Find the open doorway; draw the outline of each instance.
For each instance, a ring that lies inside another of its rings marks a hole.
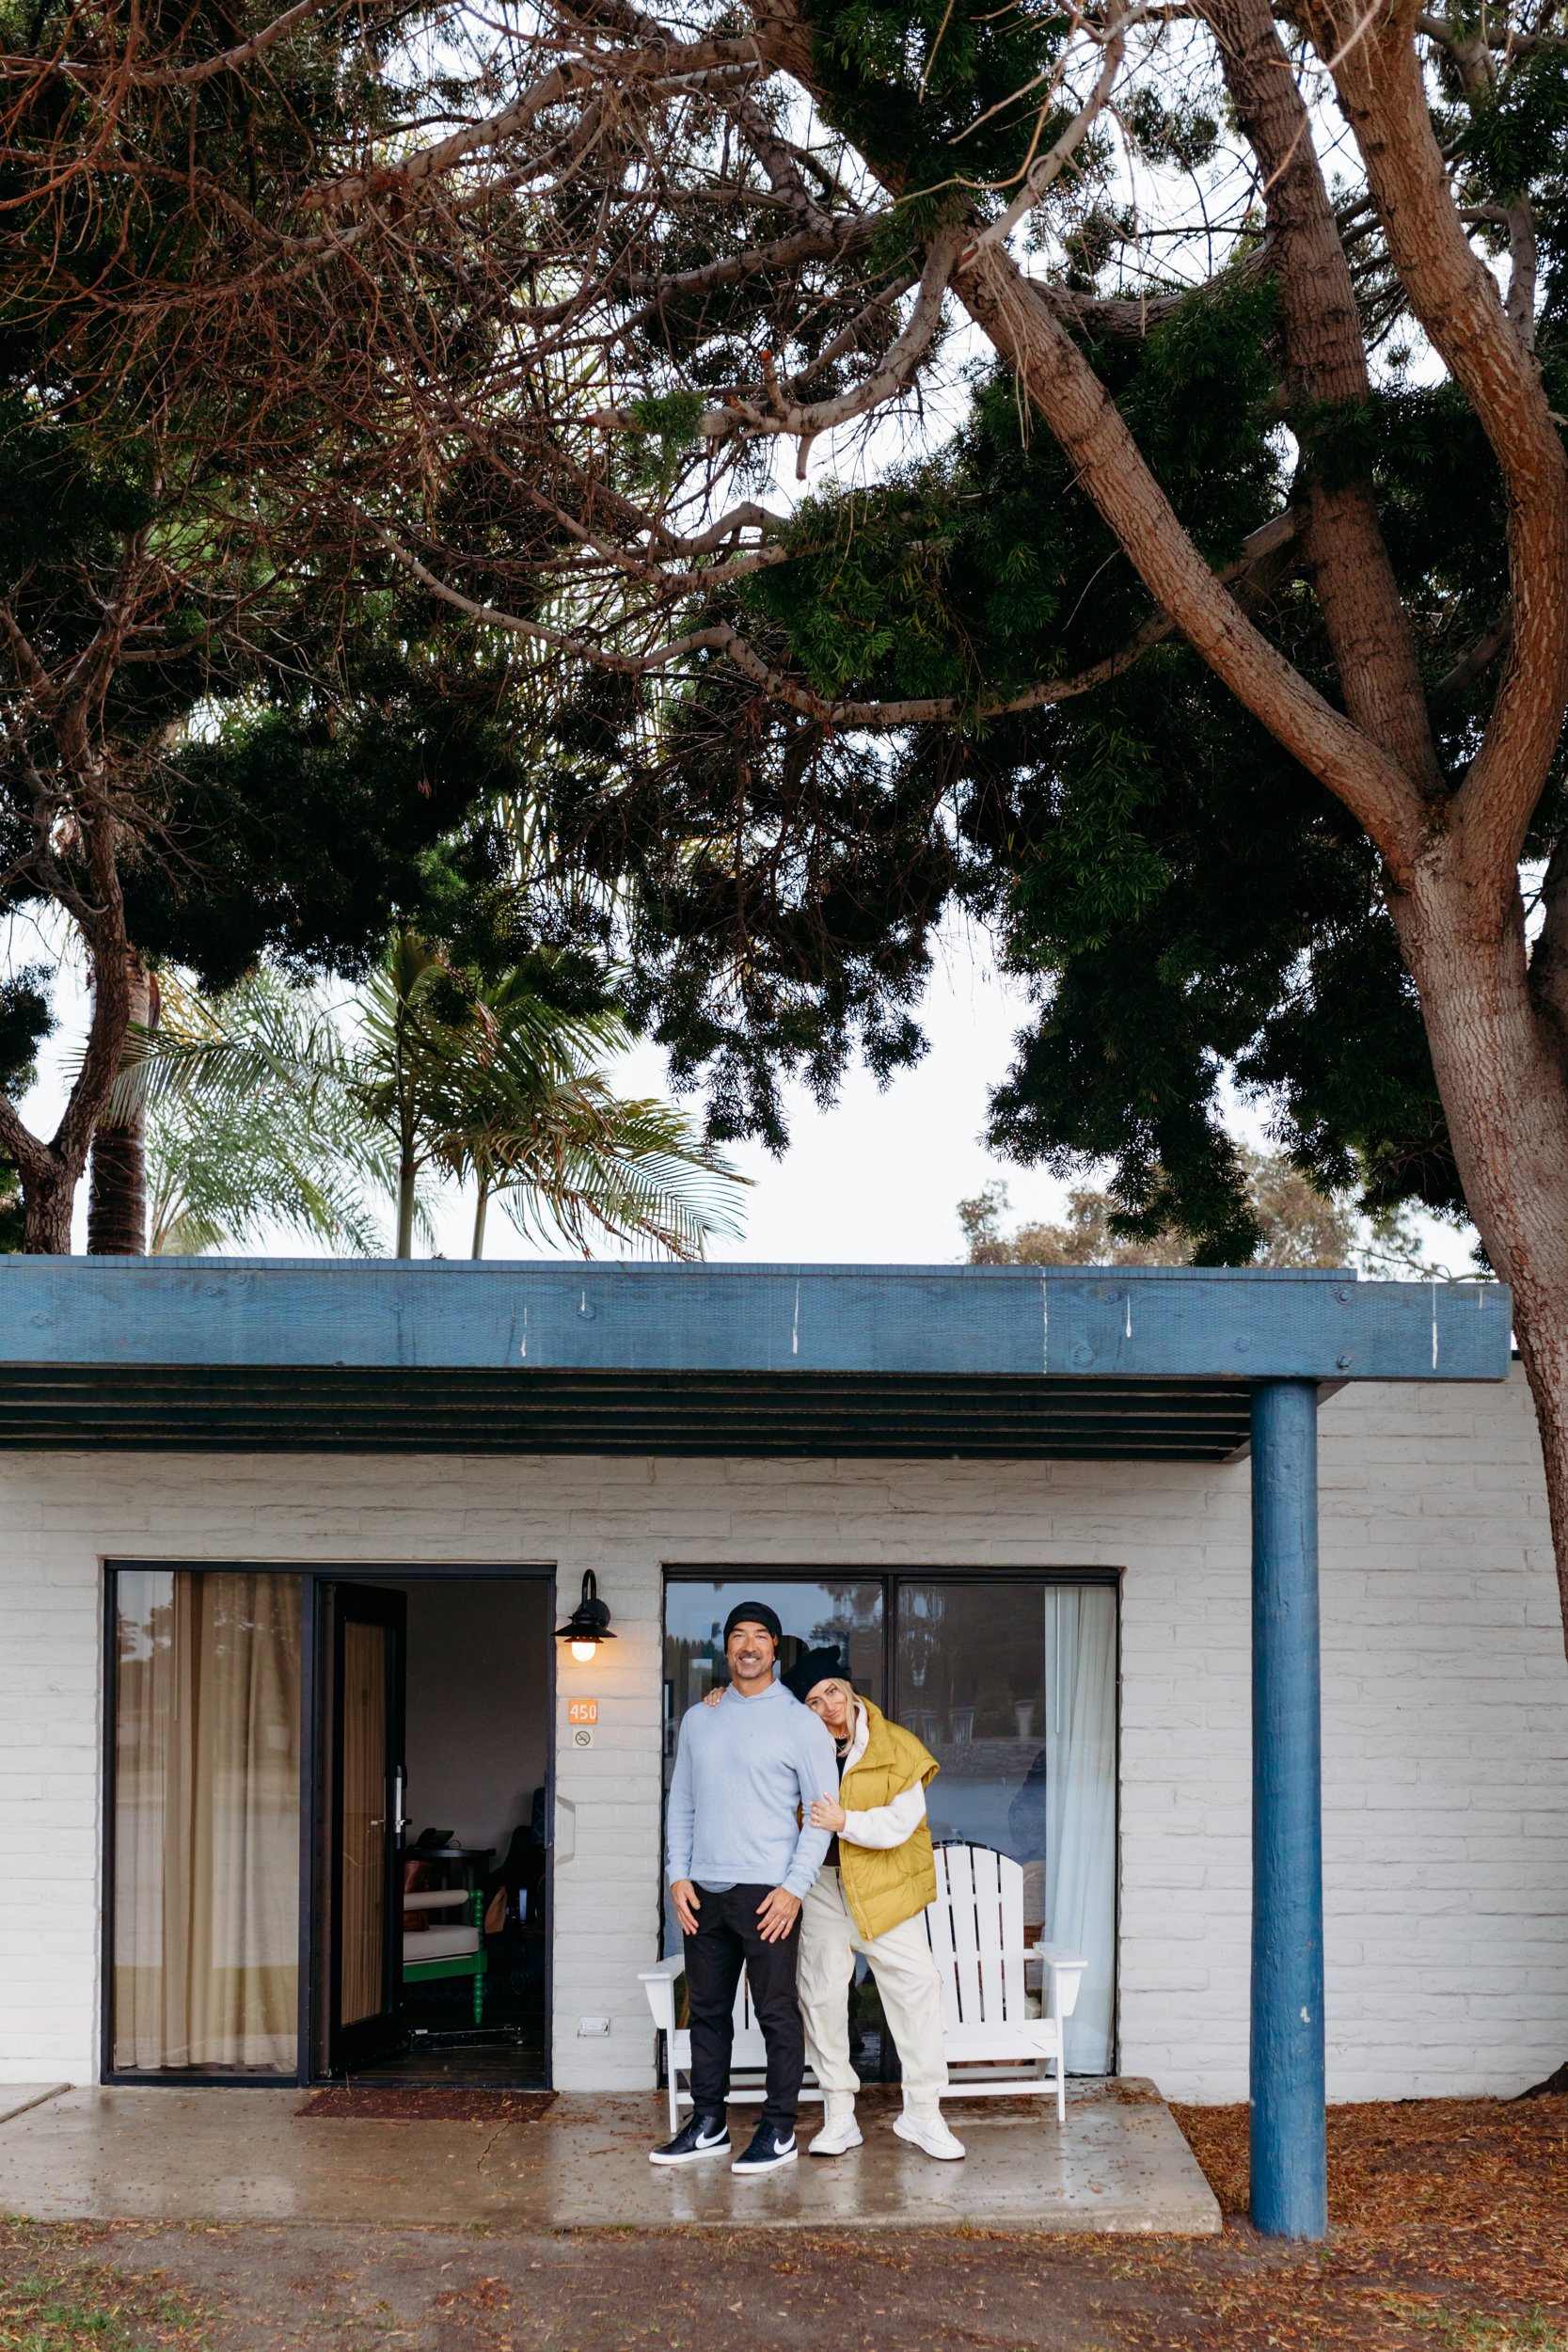
[[[515,2087],[547,2083],[549,1894],[546,1836],[551,1709],[549,1584],[543,1577],[464,1578],[345,1579],[328,1588],[329,1699],[323,1787],[325,2072],[359,2082]]]

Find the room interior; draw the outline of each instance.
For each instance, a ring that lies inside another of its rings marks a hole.
[[[402,2050],[355,2072],[355,2080],[523,2086],[546,2081],[548,1889],[545,1832],[549,1711],[550,1587],[539,1578],[443,1578],[381,1580],[406,1600],[403,1959]]]

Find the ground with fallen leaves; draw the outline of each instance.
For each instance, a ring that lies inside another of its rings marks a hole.
[[[487,2231],[123,2226],[108,2230],[0,2222],[0,2352],[139,2352],[160,2344],[213,2352],[626,2352],[657,2345],[683,2352],[1568,2352],[1568,2096],[1516,2102],[1427,2102],[1336,2107],[1330,2114],[1331,2237],[1323,2248],[1295,2249],[1259,2239],[1246,2224],[1246,2111],[1237,2107],[1176,2110],[1227,2217],[1223,2237],[1188,2241],[930,2233],[606,2233],[542,2237]]]

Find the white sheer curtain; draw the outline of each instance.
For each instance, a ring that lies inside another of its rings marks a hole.
[[[1116,1913],[1117,1593],[1108,1585],[1052,1585],[1044,1591],[1046,1759],[1045,1908],[1047,1940],[1079,1950],[1088,1963],[1065,2041],[1069,2071],[1102,2074],[1110,2069],[1113,2043]]]

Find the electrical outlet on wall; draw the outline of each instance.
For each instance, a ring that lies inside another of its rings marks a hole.
[[[610,2031],[610,2019],[607,2016],[585,2016],[579,2018],[578,2031],[578,2037],[608,2036]]]

